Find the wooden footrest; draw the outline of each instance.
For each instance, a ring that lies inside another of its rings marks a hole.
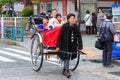
[[[57,59],[59,59],[59,56],[57,54],[59,53],[55,51],[57,50],[47,50],[47,52],[45,54],[45,60],[46,60],[51,57],[49,56],[55,54],[53,55],[57,55]]]

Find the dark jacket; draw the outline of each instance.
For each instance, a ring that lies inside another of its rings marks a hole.
[[[95,26],[96,26],[97,22],[97,16],[92,16],[92,25]]]
[[[69,23],[65,23],[61,28],[58,38],[57,44],[57,48],[60,48],[60,50],[58,54],[61,59],[65,60],[65,59],[69,60],[71,58],[72,59],[76,58],[76,54],[69,55],[67,52],[71,52],[76,53],[78,48],[80,50],[83,48],[81,35],[80,32],[79,28],[75,23],[72,27],[68,25],[70,24]],[[73,41],[72,43],[70,39],[72,38],[70,38],[71,32],[73,32]],[[78,41],[78,45],[77,43]]]
[[[113,41],[113,36],[115,33],[115,28],[113,24],[110,20],[106,19],[101,25],[100,32],[100,36],[102,34],[106,37],[106,41]]]

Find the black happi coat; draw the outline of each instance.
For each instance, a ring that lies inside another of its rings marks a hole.
[[[69,54],[65,52],[71,52],[76,53],[78,48],[80,51],[83,47],[82,40],[80,32],[79,27],[75,24],[72,26],[69,25],[69,23],[65,23],[61,28],[58,38],[57,44],[57,48],[60,48],[60,51],[58,53],[59,57],[63,60],[75,59],[76,58],[76,54],[69,55]],[[71,32],[73,32],[73,42],[71,42]]]

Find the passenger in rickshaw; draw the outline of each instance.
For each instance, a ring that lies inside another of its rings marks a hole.
[[[61,13],[60,15],[59,12],[56,16],[56,17],[53,23],[54,27],[60,27],[65,23],[62,19]]]
[[[56,18],[56,16],[58,13],[59,12],[55,9],[52,9],[52,17],[53,18],[49,19],[48,26],[53,26],[54,28],[54,24],[53,24]]]
[[[40,30],[41,35],[42,33],[42,38],[44,46],[45,46],[50,49],[55,49],[56,47],[57,40],[58,34],[62,25],[64,24],[64,20],[63,22],[61,14],[57,14],[53,23],[54,27],[54,29],[52,26],[48,26],[48,18],[47,17],[43,17],[43,24],[40,24],[39,28]],[[50,55],[49,54],[49,56],[50,56]]]
[[[71,75],[69,71],[69,61],[70,59],[74,59],[78,56],[75,54],[67,54],[70,53],[77,53],[77,50],[81,50],[83,48],[81,35],[79,29],[79,28],[75,23],[75,15],[73,14],[68,14],[67,17],[67,23],[63,24],[63,26],[62,26],[58,36],[57,46],[56,47],[56,51],[58,51],[58,56],[64,61],[64,65],[62,74],[68,77],[68,79]]]
[[[48,27],[48,21],[49,21],[47,16],[44,16],[43,19],[42,24],[39,25],[39,29],[42,31],[43,30],[44,31],[53,29],[53,27],[54,26],[54,28],[59,27],[60,27],[65,23],[62,19],[62,18],[61,14],[57,14],[53,23],[53,25],[52,27],[52,25],[49,25]]]
[[[57,43],[58,32],[59,33],[60,29],[64,22],[62,19],[62,17],[61,14],[57,14],[56,17],[54,18],[54,21],[53,21],[53,26],[52,25],[49,26],[48,24],[48,18],[47,17],[43,17],[43,24],[41,24],[39,25],[40,32],[42,35],[43,44],[44,44],[44,46],[46,46],[46,47],[56,47],[56,43]],[[54,26],[54,27],[53,27]]]
[[[46,16],[44,16],[42,22],[43,23],[39,25],[38,28],[40,31],[46,31],[48,28],[48,17]]]

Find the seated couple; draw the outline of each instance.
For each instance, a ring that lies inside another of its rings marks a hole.
[[[56,47],[57,39],[59,32],[61,27],[64,22],[63,22],[60,14],[58,14],[57,13],[56,18],[53,23],[54,26],[50,25],[48,27],[48,18],[46,17],[43,18],[43,24],[40,24],[39,28],[41,35],[42,33],[42,38],[44,46],[55,47]]]
[[[39,30],[44,30],[42,31],[50,30],[57,27],[61,27],[64,23],[64,20],[63,22],[61,14],[57,14],[52,24],[53,25],[48,25],[48,21],[49,21],[47,16],[43,17],[43,23],[39,25]]]

